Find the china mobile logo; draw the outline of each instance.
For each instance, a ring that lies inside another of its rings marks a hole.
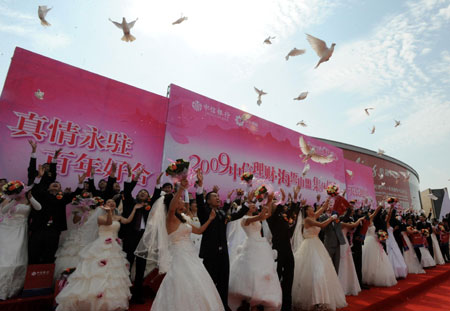
[[[50,275],[50,271],[46,270],[47,271],[34,271],[30,274],[33,276],[39,276],[46,275]]]
[[[196,100],[192,102],[192,106],[195,111],[200,112],[202,109],[202,104],[198,101]]]

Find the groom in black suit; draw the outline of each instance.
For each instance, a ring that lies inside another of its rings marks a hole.
[[[210,192],[206,194],[206,201],[205,203],[203,192],[203,174],[199,169],[197,172],[197,186],[198,184],[196,199],[198,209],[197,214],[202,225],[207,222],[212,209],[216,209],[216,216],[203,233],[199,256],[203,259],[203,263],[216,286],[224,306],[226,310],[229,310],[228,301],[229,269],[230,271],[226,231],[228,222],[236,220],[247,214],[249,208],[244,204],[241,209],[237,212],[227,215],[226,211],[231,205],[225,204],[223,209],[219,209],[220,201],[218,194],[214,192]]]
[[[145,207],[136,210],[135,215],[131,223],[121,226],[121,230],[120,234],[123,238],[123,250],[126,252],[128,261],[131,269],[135,260],[136,260],[135,278],[132,299],[134,303],[142,304],[145,303],[143,296],[143,281],[146,264],[146,259],[135,256],[134,252],[140,241],[144,232],[150,209],[145,208],[149,203],[149,195],[146,189],[140,190],[135,198],[133,198],[132,193],[142,172],[142,170],[137,171],[135,176],[131,181],[131,166],[127,164],[129,178],[127,182],[124,183],[124,190],[123,211],[122,216],[126,218],[130,215],[133,209],[136,204],[141,204]]]

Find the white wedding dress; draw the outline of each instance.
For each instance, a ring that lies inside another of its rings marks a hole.
[[[317,306],[333,310],[347,306],[345,295],[330,257],[323,244],[318,237],[320,231],[319,227],[314,226],[304,230],[303,234],[304,239],[300,246],[294,255],[295,262],[294,275],[292,290],[292,310],[310,310],[316,308]]]
[[[389,287],[397,284],[397,282],[393,268],[381,244],[378,239],[377,233],[375,231],[375,227],[373,223],[369,226],[363,246],[362,263],[362,278],[363,284],[378,286]]]
[[[222,302],[215,286],[210,276],[199,257],[197,252],[190,238],[192,227],[185,223],[181,223],[177,229],[169,235],[169,248],[171,259],[170,265],[168,271],[161,284],[151,308],[152,311],[175,311],[179,310],[214,311],[224,310]]]
[[[72,225],[63,243],[59,247],[55,255],[56,258],[55,263],[55,267],[54,278],[57,279],[66,268],[75,268],[81,259],[79,255],[82,249],[87,245],[95,240],[98,236],[98,228],[97,219],[102,210],[99,206],[97,209],[88,211],[84,213],[81,212],[82,218],[79,223]],[[72,217],[67,220],[67,224],[72,223]]]
[[[408,269],[408,273],[413,274],[421,274],[425,273],[417,257],[416,253],[412,244],[406,232],[402,230],[402,236],[407,245],[408,249],[403,251],[403,256]]]
[[[419,249],[419,250],[421,254],[421,263],[422,267],[426,268],[428,267],[432,267],[436,266],[436,263],[434,259],[431,255],[427,247],[423,246],[422,245]]]
[[[197,254],[199,254],[200,250],[201,243],[202,239],[202,235],[191,233],[191,235],[190,237],[192,242],[194,246],[197,251]],[[196,216],[191,217],[193,218],[189,217],[189,223],[194,226],[197,227],[201,227],[201,224],[198,217]]]
[[[8,211],[0,215],[2,219],[0,223],[0,300],[9,298],[18,294],[24,285],[28,261],[28,227],[27,220],[31,209],[30,205],[24,204],[15,204],[13,200]],[[40,210],[40,205],[35,204],[35,209]]]
[[[394,236],[392,227],[388,227],[388,238],[386,241],[386,249],[388,254],[388,258],[393,268],[396,278],[406,278],[408,272],[408,268],[406,264],[403,256],[399,248]]]
[[[114,221],[110,226],[99,226],[99,237],[93,242],[85,247],[80,254],[80,261],[75,270],[68,278],[68,284],[58,295],[55,300],[58,304],[57,311],[71,311],[88,310],[92,311],[103,310],[107,311],[112,310],[128,310],[129,305],[128,302],[131,297],[129,288],[131,284],[129,276],[129,264],[126,258],[126,254],[122,250],[122,245],[117,236],[120,226],[119,221]]]
[[[237,256],[237,251],[240,245],[244,242],[246,238],[246,234],[241,225],[240,221],[236,220],[237,221],[232,221],[228,223],[227,228],[227,242],[228,244],[229,260],[231,264]],[[240,206],[239,206],[236,211],[238,211],[242,207]]]
[[[355,268],[352,254],[350,246],[347,237],[348,228],[342,228],[343,235],[345,240],[345,244],[340,246],[340,254],[339,271],[338,276],[345,294],[348,295],[352,295],[356,296],[361,290],[357,274]]]
[[[277,273],[274,253],[267,239],[261,236],[261,229],[262,225],[260,221],[253,222],[247,226],[243,225],[248,216],[244,216],[241,220],[236,221],[244,230],[246,237],[242,245],[238,247],[236,258],[231,262],[229,288],[229,304],[232,310],[236,310],[241,304],[243,300],[247,301],[251,307],[260,305],[264,306],[264,310],[280,310],[282,301],[282,293],[280,284]]]
[[[436,264],[443,265],[445,264],[445,260],[444,259],[440,248],[439,243],[435,234],[436,233],[432,233],[431,237],[433,245],[434,259],[436,263]]]

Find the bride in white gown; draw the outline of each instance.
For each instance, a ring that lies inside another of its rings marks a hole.
[[[17,295],[23,286],[25,281],[28,259],[28,252],[27,248],[28,242],[28,226],[27,222],[31,207],[37,210],[41,210],[41,204],[34,199],[29,191],[29,196],[25,196],[25,191],[24,193],[11,201],[5,200],[0,207],[0,285],[0,301]]]
[[[396,278],[406,278],[408,272],[408,268],[405,262],[404,258],[398,245],[395,239],[394,233],[394,229],[391,225],[391,218],[393,211],[394,206],[392,206],[387,217],[387,223],[388,237],[386,241],[386,248],[388,256],[389,261],[390,261],[394,271]]]
[[[181,197],[188,185],[187,179],[183,179],[175,196],[170,194],[160,197],[155,203],[149,216],[144,234],[136,250],[135,254],[146,258],[151,261],[156,261],[160,273],[167,273],[160,286],[151,308],[152,311],[182,310],[211,311],[220,311],[224,310],[223,304],[215,286],[210,276],[199,257],[190,237],[191,233],[201,234],[215,217],[216,212],[212,211],[208,221],[199,228],[189,225],[181,215],[185,209],[184,204]],[[167,217],[165,210],[168,206]]]
[[[333,310],[347,306],[345,295],[333,264],[329,255],[323,244],[318,237],[321,228],[326,227],[331,221],[335,221],[336,216],[334,215],[323,222],[319,222],[315,219],[328,207],[328,200],[320,210],[315,213],[313,207],[307,206],[303,208],[304,226],[303,235],[304,239],[294,255],[295,262],[293,286],[292,289],[292,302],[293,310],[309,310],[317,308]]]
[[[363,247],[362,266],[362,275],[363,283],[369,285],[389,287],[395,285],[397,282],[393,268],[383,247],[379,241],[373,221],[373,219],[381,209],[381,204],[370,216],[370,225],[367,232]]]
[[[132,212],[128,218],[112,215],[116,205],[115,200],[109,199],[106,204],[107,215],[98,216],[98,238],[82,250],[79,255],[81,259],[75,270],[68,278],[68,284],[58,295],[55,300],[58,304],[57,311],[72,311],[87,310],[94,311],[113,310],[117,311],[124,310],[128,310],[129,305],[128,302],[131,296],[129,288],[131,284],[129,276],[129,264],[123,251],[121,241],[118,237],[118,232],[120,228],[120,223],[127,224],[131,222],[135,214],[136,209],[143,207],[143,204],[136,204]]]
[[[280,310],[282,301],[282,292],[276,269],[276,265],[274,259],[274,252],[267,239],[261,236],[262,221],[271,216],[270,209],[266,206],[271,206],[273,195],[269,197],[267,204],[262,210],[259,215],[252,216],[256,209],[255,203],[250,203],[252,195],[249,195],[249,210],[246,216],[237,222],[243,229],[246,235],[244,242],[238,249],[236,258],[231,263],[229,289],[229,297],[230,305],[233,310],[237,309],[241,304],[244,299],[253,310],[259,306],[263,306],[265,310]]]
[[[341,222],[342,230],[345,241],[345,245],[340,245],[340,253],[339,270],[338,276],[344,291],[345,295],[352,295],[356,296],[361,290],[353,259],[351,248],[348,241],[347,237],[347,233],[352,229],[357,227],[364,218],[364,216],[353,223],[347,223]]]

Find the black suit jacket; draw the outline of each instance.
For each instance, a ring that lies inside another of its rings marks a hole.
[[[89,192],[91,192],[95,198],[96,195],[100,197],[105,201],[112,198],[115,194],[113,188],[114,183],[116,182],[116,178],[113,178],[109,176],[107,180],[107,185],[105,191],[97,190],[95,186],[94,179],[89,177],[88,181],[89,185]]]
[[[284,209],[285,205],[278,204],[275,211],[270,218],[267,219],[268,224],[272,234],[272,240],[273,248],[278,249],[291,249],[291,244],[290,240],[292,237],[296,225],[296,221],[291,225],[284,219],[283,214],[285,213]],[[292,217],[292,215],[298,215],[300,208],[300,203],[291,203],[289,208],[286,214]]]
[[[37,163],[36,158],[30,157],[30,159],[27,176],[28,180],[27,185],[30,186],[34,183],[35,178],[38,176],[38,172],[36,169],[36,165]],[[46,173],[47,177],[49,177],[48,182],[51,183],[55,181],[56,179],[56,163],[50,163],[50,171]]]
[[[249,208],[245,205],[238,211],[228,215],[226,213],[230,206],[229,204],[225,204],[223,209],[217,211],[216,216],[203,233],[199,256],[202,258],[207,258],[212,259],[216,258],[222,254],[226,254],[228,257],[227,241],[226,230],[228,221],[233,221],[243,217],[248,212]],[[211,210],[211,208],[208,204],[204,202],[203,194],[196,194],[197,208],[197,215],[202,225],[208,221]]]
[[[121,229],[122,233],[123,233],[129,237],[133,235],[136,231],[140,231],[141,223],[141,219],[144,218],[144,224],[146,224],[149,213],[144,207],[136,210],[135,215],[131,223],[126,225],[122,225]],[[129,217],[134,207],[137,202],[132,196],[132,192],[136,185],[137,181],[132,181],[131,183],[127,182],[124,183],[124,192],[123,209],[122,216],[125,218]]]
[[[42,205],[42,209],[38,211],[32,209],[30,215],[30,223],[29,227],[30,231],[39,231],[44,230],[50,227],[55,229],[58,231],[63,231],[67,230],[66,211],[66,205],[72,202],[72,199],[77,195],[81,193],[81,189],[77,188],[75,192],[69,193],[65,193],[61,199],[57,199],[57,197],[48,192],[48,187],[52,179],[49,175],[44,175],[39,183],[32,188],[32,196]]]

